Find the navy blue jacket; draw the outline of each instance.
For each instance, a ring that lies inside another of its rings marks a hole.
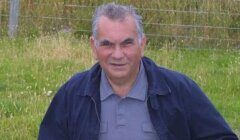
[[[228,125],[201,90],[194,81],[181,74],[158,66],[148,58],[144,57],[142,60],[146,71],[148,82],[148,95],[147,100],[150,117],[153,125],[159,137],[159,140],[238,140],[237,136],[232,131]],[[40,126],[39,135],[38,140],[97,140],[99,135],[101,118],[100,117],[101,112],[100,91],[99,92],[101,68],[99,64],[96,64],[88,71],[77,74],[74,76],[60,88],[58,92],[53,99]]]

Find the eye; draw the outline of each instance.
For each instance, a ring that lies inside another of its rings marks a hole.
[[[102,47],[107,47],[105,48],[113,46],[113,43],[110,42],[106,40],[105,40],[101,42],[100,42],[99,46]]]
[[[127,39],[125,40],[121,43],[119,44],[122,46],[126,46],[124,47],[129,46],[130,46],[134,44],[134,40],[132,39]]]

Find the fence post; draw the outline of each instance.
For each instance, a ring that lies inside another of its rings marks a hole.
[[[0,32],[0,39],[2,35],[2,29],[3,31],[2,26],[2,12],[1,14],[2,10],[2,3],[4,2],[0,1],[0,29],[1,27]]]
[[[17,30],[18,22],[19,6],[19,0],[10,0],[10,4],[9,19],[8,32],[9,38],[14,38],[16,34]]]

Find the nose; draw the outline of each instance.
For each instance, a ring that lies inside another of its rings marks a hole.
[[[112,57],[115,59],[122,59],[124,56],[124,52],[121,48],[120,46],[116,46],[113,51],[112,53]]]

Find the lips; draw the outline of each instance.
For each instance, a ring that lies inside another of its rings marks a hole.
[[[111,63],[111,65],[116,66],[124,66],[126,64],[121,64]]]
[[[109,64],[115,68],[122,68],[127,64],[117,63],[111,63]]]

